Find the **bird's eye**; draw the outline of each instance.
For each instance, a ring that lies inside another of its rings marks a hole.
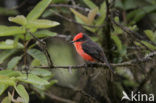
[[[76,42],[85,41],[85,37],[83,37],[77,40],[76,41]]]
[[[82,39],[78,39],[78,40],[75,41],[77,42],[82,41],[80,40]]]
[[[77,40],[78,41],[76,42],[83,41],[83,38],[81,38]]]

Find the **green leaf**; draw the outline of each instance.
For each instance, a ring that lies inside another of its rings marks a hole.
[[[103,24],[106,17],[106,5],[105,1],[101,4],[100,8],[101,6],[99,13],[100,11],[100,15],[97,19],[96,22],[96,26],[99,26]]]
[[[91,0],[83,0],[83,1],[89,8],[93,9],[97,7]]]
[[[14,86],[16,83],[14,78],[9,78],[8,76],[0,75],[0,84],[4,84],[10,86]]]
[[[56,36],[57,34],[57,33],[49,31],[50,30],[40,30],[32,34],[38,38],[41,38],[51,36]],[[29,40],[33,38],[32,35],[28,34],[26,36],[26,40]],[[20,35],[18,36],[22,39],[24,39],[24,35]]]
[[[69,9],[73,12],[72,13],[76,14],[74,15],[81,19],[84,23],[89,25],[89,21],[87,16],[85,16],[77,11],[71,8]]]
[[[29,96],[24,86],[19,84],[17,87],[15,86],[16,91],[22,98],[24,103],[29,103]]]
[[[45,69],[41,69],[37,68],[39,69],[32,69],[31,72],[32,74],[45,77],[46,76],[51,76],[53,74],[51,72]]]
[[[92,24],[98,11],[98,8],[95,8],[93,9],[89,12],[88,17],[89,24]]]
[[[151,6],[146,6],[142,8],[137,9],[130,12],[127,16],[127,20],[131,22],[128,24],[132,25],[139,21],[140,20],[147,14],[155,10],[156,10],[156,6],[154,5],[149,5]]]
[[[155,39],[154,34],[152,30],[144,30],[144,31],[146,35],[151,41],[156,42]]]
[[[17,15],[18,13],[18,11],[17,10],[4,7],[1,6],[0,9],[0,15],[2,15],[6,16],[4,15],[8,16],[13,15]]]
[[[127,10],[137,8],[140,3],[136,2],[136,0],[125,0],[123,3],[124,9]],[[135,3],[134,4],[134,2],[135,2]]]
[[[0,42],[0,49],[8,49],[19,48],[23,48],[24,46],[20,43],[17,44],[17,47],[15,47],[14,42],[13,40],[8,39],[5,41]]]
[[[117,35],[111,35],[111,37],[115,43],[118,49],[118,51],[121,51],[122,49],[122,45],[121,41]]]
[[[9,87],[5,84],[0,84],[0,95],[2,95],[2,93]]]
[[[32,20],[27,22],[29,23],[25,26],[28,28],[38,28],[36,29],[41,28],[48,28],[57,26],[60,24],[58,22],[44,19],[38,19],[36,20]]]
[[[13,70],[2,70],[1,72],[0,70],[0,75],[5,76],[12,77],[16,77],[21,75],[21,72]]]
[[[17,48],[18,47],[19,39],[19,35],[15,35],[14,38],[14,47]]]
[[[36,59],[33,59],[33,60],[31,63],[32,68],[34,66],[40,66],[40,61]]]
[[[96,28],[92,28],[87,26],[83,26],[84,28],[94,33],[96,30]],[[79,17],[75,16],[77,22],[78,22],[82,24],[84,24],[84,23]]]
[[[123,50],[119,51],[121,57],[124,56],[126,56],[127,52],[127,48],[124,44],[122,47],[122,49]]]
[[[50,88],[52,86],[57,83],[58,83],[58,80],[51,80],[49,85],[46,86],[46,89]]]
[[[27,75],[25,74],[26,75],[22,75],[16,78],[20,81],[21,81],[32,84],[37,85],[47,85],[50,83],[48,81],[41,78],[33,74],[29,74],[27,79]]]
[[[156,50],[156,46],[153,45],[145,41],[140,41],[149,48],[153,50]]]
[[[11,101],[9,97],[8,96],[4,98],[1,103],[11,103]]]
[[[153,50],[156,50],[156,46],[153,45],[145,41],[140,41],[142,42],[140,43],[135,41],[134,43],[138,46],[143,47],[144,47],[141,43],[142,43],[149,48]]]
[[[68,3],[68,1],[66,0],[55,0],[51,1],[55,4],[58,3]]]
[[[4,62],[4,60],[5,60],[9,57],[16,52],[18,51],[16,50],[12,49],[14,50],[7,50],[0,52],[0,64]]]
[[[30,55],[34,58],[40,61],[42,65],[47,65],[47,60],[45,56],[40,50],[36,49],[30,49],[27,51],[29,55]]]
[[[25,25],[27,22],[26,18],[22,15],[19,15],[15,17],[9,17],[9,21],[22,25]]]
[[[56,36],[57,34],[57,33],[49,31],[50,30],[42,30],[35,32],[34,35],[39,38],[50,36]]]
[[[10,36],[18,34],[24,34],[26,32],[24,27],[14,26],[2,26],[1,24],[0,29],[0,36]]]
[[[51,2],[53,0],[41,0],[31,11],[27,16],[27,20],[34,20],[40,17],[41,15]]]
[[[21,60],[22,56],[15,56],[17,57],[13,57],[9,62],[7,67],[8,69],[12,69],[17,65],[20,60]]]

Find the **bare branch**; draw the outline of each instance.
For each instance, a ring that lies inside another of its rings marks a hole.
[[[86,26],[93,28],[100,28],[106,25],[104,24],[99,26],[91,25],[83,24],[71,19],[64,16],[56,12],[51,10],[54,14],[67,21],[70,22],[74,23],[79,25]]]
[[[155,51],[153,52],[152,52],[144,56],[143,58],[139,59],[134,59],[126,62],[114,64],[112,62],[111,65],[113,67],[124,67],[131,66],[136,64],[145,62],[150,61],[153,56],[156,56],[156,51]],[[107,67],[105,63],[90,63],[92,64],[87,64],[86,66],[86,64],[71,66],[73,65],[69,66],[70,65],[66,66],[54,66],[50,68],[49,66],[37,66],[31,68],[48,68],[53,69],[62,68],[67,69],[71,68],[74,69],[87,68],[100,67]],[[103,68],[105,69],[107,68]]]
[[[87,12],[91,11],[90,10],[89,8],[85,8],[75,5],[62,4],[51,4],[50,7],[59,7],[72,8],[81,10]]]
[[[47,96],[53,100],[60,101],[58,102],[65,103],[77,103],[71,100],[60,97],[57,96],[51,93],[45,93]]]
[[[42,41],[30,32],[29,33],[34,39],[40,43],[39,47],[41,48],[47,59],[49,67],[53,67],[53,63],[49,53],[47,49],[46,44],[44,41]]]
[[[151,77],[152,74],[154,70],[154,68],[151,68],[149,72],[147,74],[145,78],[144,78],[136,89],[135,92],[136,92],[140,91]]]
[[[110,19],[112,23],[119,27],[125,32],[131,36],[135,37],[136,38],[137,36],[138,39],[136,41],[143,45],[145,48],[151,51],[153,51],[141,42],[140,41],[139,39],[142,39],[143,41],[143,37],[141,36],[142,35],[137,32],[135,32],[131,30],[127,27],[121,24],[116,22],[113,18],[113,14],[112,13]],[[146,41],[156,46],[156,44],[153,42],[145,40]]]

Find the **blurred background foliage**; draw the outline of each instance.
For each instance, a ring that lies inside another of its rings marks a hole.
[[[116,64],[121,63],[135,59],[138,60],[148,54],[156,50],[156,0],[107,0],[110,2],[109,9],[106,0],[30,0],[0,0],[0,102],[5,103],[12,103],[10,102],[19,103],[53,103],[76,103],[120,103],[123,89],[128,94],[132,91],[141,91],[141,93],[156,93],[155,85],[156,87],[156,76],[154,75],[155,71],[155,58],[153,57],[150,62],[137,63],[137,65],[118,67],[114,68],[117,73],[117,78],[115,75],[113,80],[111,80],[110,71],[106,69],[98,68],[86,69],[88,68],[80,69],[65,69],[61,68],[57,69],[33,68],[35,66],[48,66],[49,64],[43,48],[44,46],[42,42],[46,44],[47,49],[54,65],[58,66],[79,65],[86,63],[77,54],[73,46],[69,41],[71,41],[73,36],[80,32],[84,32],[90,36],[92,40],[98,43],[102,46],[110,62]],[[113,20],[134,32],[130,34],[124,31],[125,29],[110,21]],[[35,39],[33,36],[38,37],[41,41]]]

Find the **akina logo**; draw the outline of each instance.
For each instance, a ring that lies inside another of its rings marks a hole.
[[[124,100],[132,101],[145,102],[152,102],[150,101],[154,102],[154,94],[143,94],[138,91],[139,92],[135,93],[132,91],[129,97],[125,91],[121,92],[123,93],[123,98],[122,96],[121,101]]]

